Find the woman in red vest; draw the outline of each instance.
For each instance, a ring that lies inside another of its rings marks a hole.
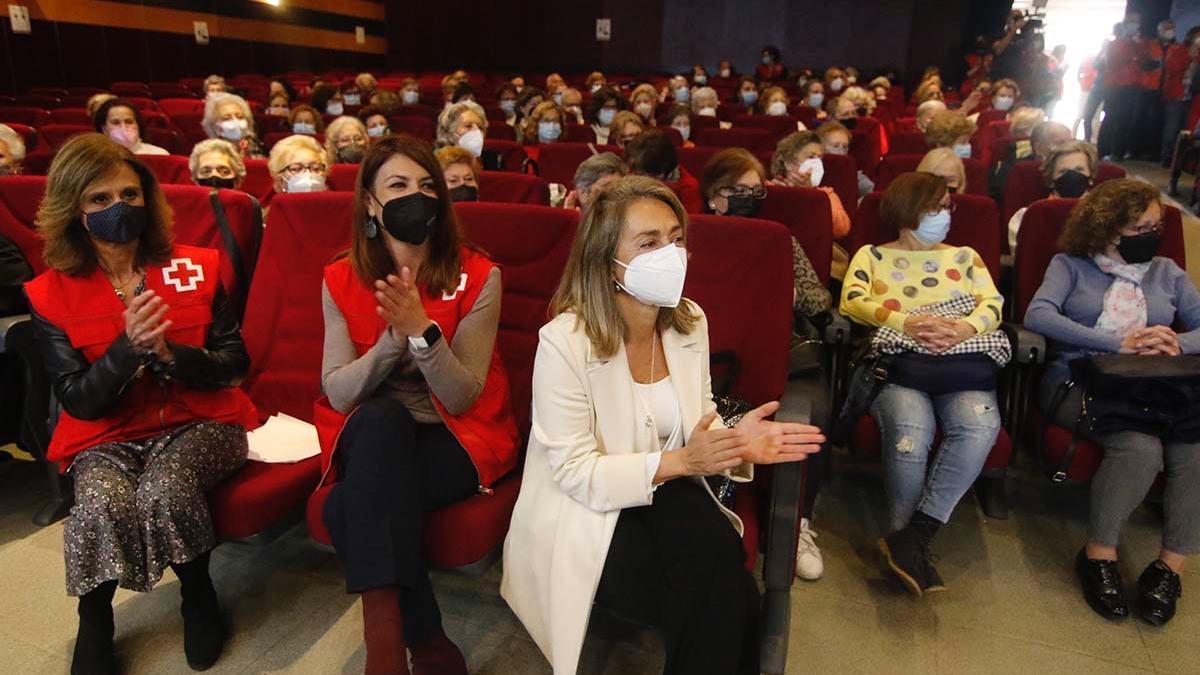
[[[217,542],[204,493],[241,467],[247,455],[246,429],[258,425],[254,407],[236,385],[250,363],[235,318],[219,283],[217,251],[172,244],[172,213],[153,174],[126,149],[97,133],[71,139],[55,157],[37,217],[47,271],[25,285],[60,410],[47,456],[75,480],[75,504],[65,524],[64,543],[68,595],[79,597],[79,625],[71,673],[114,673],[112,598],[117,587],[149,592],[169,565],[181,581],[185,655],[193,669],[207,669],[219,658],[226,634],[209,572],[209,553]]]
[[[323,517],[337,551],[346,566],[347,591],[362,594],[367,673],[409,673],[406,648],[411,651],[415,673],[466,674],[464,656],[445,635],[423,556],[421,528],[424,513],[490,490],[490,485],[515,466],[518,442],[506,376],[496,347],[502,282],[499,267],[463,241],[443,173],[428,143],[405,136],[390,136],[373,145],[362,162],[356,196],[351,249],[325,269],[323,293],[325,328],[322,386],[331,407],[345,416],[332,464],[341,478],[325,501]]]

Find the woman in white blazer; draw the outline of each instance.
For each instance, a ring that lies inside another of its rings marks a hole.
[[[663,633],[667,673],[757,673],[758,588],[743,564],[741,519],[718,503],[702,476],[724,474],[749,482],[755,463],[797,461],[818,450],[823,438],[815,427],[764,420],[779,407],[772,402],[746,414],[736,428],[725,429],[712,402],[706,319],[697,305],[681,297],[686,267],[686,215],[674,193],[655,179],[630,175],[603,192],[586,212],[551,310],[558,315],[542,329],[534,368],[532,426],[521,491],[504,548],[504,577],[500,591],[553,666],[556,675],[575,674],[593,602],[654,625]]]

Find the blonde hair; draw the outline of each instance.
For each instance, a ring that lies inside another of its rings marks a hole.
[[[311,113],[314,119],[314,125],[315,133],[323,134],[325,129],[324,119],[321,113],[311,106],[307,104],[299,104],[292,107],[289,112],[288,119],[289,128],[295,124],[295,118],[301,113],[306,112]]]
[[[109,100],[117,98],[114,94],[103,92],[92,95],[87,101],[85,107],[89,119],[93,118],[96,112],[103,104]]]
[[[533,110],[522,122],[522,135],[526,142],[532,139],[538,139],[538,125],[541,120],[548,112],[555,111],[559,116],[559,122],[562,127],[561,134],[557,140],[561,142],[567,140],[566,114],[563,108],[551,100],[546,100],[536,106]]]
[[[294,134],[279,141],[272,147],[268,160],[268,169],[272,178],[277,178],[290,162],[291,158],[296,151],[303,149],[310,150],[328,164],[325,149],[311,136],[300,134]]]
[[[450,166],[456,164],[464,164],[470,167],[472,173],[477,181],[479,180],[480,165],[479,160],[466,149],[458,146],[445,146],[435,150],[434,154],[443,171]]]
[[[641,94],[645,94],[650,97],[652,106],[656,106],[659,101],[659,95],[657,90],[652,84],[644,83],[636,87],[631,94],[629,100],[631,108],[637,104],[637,99]]]
[[[72,276],[88,274],[94,269],[97,261],[94,246],[82,222],[81,204],[84,193],[91,184],[126,165],[136,173],[140,181],[147,214],[147,227],[138,239],[137,264],[160,263],[168,259],[172,248],[173,213],[164,196],[155,175],[126,148],[97,133],[85,133],[71,138],[60,148],[50,166],[44,197],[39,206],[35,220],[37,228],[44,240],[43,258],[48,267]]]
[[[1068,154],[1081,153],[1086,156],[1090,176],[1094,182],[1098,160],[1098,151],[1095,145],[1084,141],[1075,140],[1060,144],[1051,149],[1040,167],[1040,172],[1046,184],[1052,187],[1056,161]]]
[[[226,80],[221,75],[212,74],[205,78],[202,88],[206,94],[210,85],[219,85],[224,89],[226,86]]]
[[[846,88],[839,98],[843,98],[853,103],[856,108],[864,108],[869,113],[875,109],[876,105],[875,97],[873,93],[862,87],[857,85],[853,85]]]
[[[238,106],[247,122],[248,126],[248,135],[255,136],[255,121],[251,110],[247,102],[241,97],[234,94],[223,93],[206,100],[202,122],[202,126],[209,138],[218,138],[216,114],[218,109],[226,104],[233,103]]]
[[[458,140],[456,134],[459,119],[467,112],[472,112],[478,117],[480,130],[486,135],[488,128],[488,123],[485,111],[479,104],[473,101],[462,101],[452,105],[441,113],[438,118],[435,146],[441,147],[456,145]]]
[[[231,143],[223,139],[207,139],[194,145],[189,160],[189,166],[191,174],[194,178],[199,168],[199,161],[202,156],[211,152],[219,152],[223,154],[229,159],[236,176],[240,178],[246,175],[245,163],[236,147]]]
[[[934,114],[928,123],[924,134],[927,145],[932,148],[953,146],[959,137],[973,135],[977,126],[959,111],[943,110]]]
[[[1010,127],[1010,134],[1015,138],[1028,138],[1034,127],[1043,122],[1045,118],[1045,114],[1041,109],[1025,106],[1017,109],[1009,114]]]
[[[787,172],[786,164],[791,161],[806,147],[812,144],[822,146],[822,138],[816,131],[798,131],[790,134],[778,142],[770,163],[771,176],[785,176]],[[742,174],[732,178],[734,180]]]
[[[337,163],[337,151],[336,140],[346,127],[355,127],[359,131],[365,140],[369,141],[369,137],[364,123],[356,117],[343,115],[337,118],[330,123],[326,129],[325,134],[325,152],[328,164],[332,164]]]
[[[940,79],[929,79],[920,84],[915,93],[914,98],[919,105],[928,101],[933,100],[944,101],[944,96],[941,90],[941,83]]]
[[[644,199],[656,200],[670,208],[683,229],[683,242],[686,247],[688,221],[685,211],[675,194],[658,180],[644,176],[624,176],[594,197],[581,222],[559,285],[550,305],[552,315],[570,312],[576,316],[576,326],[582,324],[593,348],[600,357],[610,357],[617,353],[629,330],[617,306],[614,274],[616,249],[631,205]],[[660,307],[657,322],[658,329],[672,328],[683,334],[689,334],[699,321],[699,314],[690,302],[682,302],[674,308]]]
[[[20,135],[15,132],[12,128],[4,124],[0,124],[0,142],[4,143],[7,147],[7,151],[14,163],[19,163],[25,158],[26,150],[24,142]]]
[[[917,172],[936,173],[937,168],[948,162],[952,164],[959,180],[958,193],[965,193],[967,189],[967,181],[964,164],[951,147],[939,147],[931,150],[925,154],[916,168]]]
[[[786,92],[782,87],[776,86],[771,86],[762,91],[759,97],[757,104],[759,112],[765,113],[771,102],[772,97],[777,94],[782,95],[785,105],[789,104],[790,100]]]

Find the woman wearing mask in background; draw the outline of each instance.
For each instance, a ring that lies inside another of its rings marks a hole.
[[[342,92],[337,86],[330,84],[322,84],[314,88],[311,99],[311,105],[317,110],[324,114],[339,116],[344,113],[344,100]]]
[[[804,87],[804,96],[800,104],[803,107],[811,109],[816,120],[824,120],[828,118],[828,113],[824,111],[825,91],[825,85],[819,80],[810,80]]]
[[[835,67],[831,67],[826,70],[824,74],[824,82],[832,97],[837,97],[842,94],[847,85],[845,73],[841,68]]]
[[[580,126],[584,125],[583,104],[582,94],[575,88],[568,87],[562,90],[562,102],[561,106],[566,114],[566,118],[575,124]]]
[[[730,59],[721,59],[718,63],[717,71],[716,72],[718,77],[722,79],[729,79],[737,76],[736,72],[733,68],[732,63]]]
[[[850,219],[839,197],[832,188],[820,186],[825,172],[822,158],[824,147],[820,136],[814,131],[803,131],[790,134],[778,143],[771,164],[771,179],[768,184],[792,187],[815,188],[825,193],[830,201],[832,220],[832,239],[842,239],[850,230]]]
[[[719,103],[719,96],[714,88],[705,86],[700,87],[693,91],[691,102],[691,109],[694,114],[709,117],[716,117]]]
[[[236,148],[227,141],[220,139],[210,139],[199,142],[195,145],[189,158],[189,167],[194,184],[219,189],[240,189],[246,174],[245,164]]]
[[[763,91],[758,101],[758,113],[774,116],[783,116],[787,115],[790,102],[786,92],[782,87],[772,86]]]
[[[390,123],[387,116],[386,110],[377,106],[371,105],[361,109],[358,114],[358,119],[365,125],[368,138],[372,144],[390,133]]]
[[[659,101],[659,95],[652,84],[641,84],[634,89],[630,97],[630,109],[641,117],[645,126],[656,126],[657,123],[654,114],[657,105]]]
[[[400,104],[406,106],[417,105],[420,101],[420,87],[418,81],[412,78],[406,78],[402,83],[399,90],[400,98]]]
[[[674,105],[668,112],[666,118],[669,126],[677,130],[683,138],[683,142],[682,147],[689,148],[695,147],[695,143],[690,140],[692,128],[692,115],[690,109],[685,105]]]
[[[700,64],[696,64],[692,67],[691,76],[691,81],[696,87],[706,86],[708,83],[709,76],[708,72],[704,66]]]
[[[1048,418],[1068,429],[1078,429],[1084,389],[1070,384],[1069,361],[1090,355],[1118,353],[1141,356],[1174,356],[1200,353],[1200,294],[1188,276],[1171,258],[1156,256],[1162,236],[1163,210],[1158,189],[1137,180],[1112,180],[1096,187],[1072,210],[1059,240],[1063,252],[1054,256],[1024,318],[1025,325],[1049,338],[1050,350],[1040,388],[1040,403]],[[1158,479],[1165,478],[1163,528],[1157,558],[1138,577],[1136,610],[1143,620],[1159,627],[1172,620],[1182,589],[1181,577],[1187,557],[1200,552],[1200,444],[1128,430],[1092,438],[1104,448],[1100,466],[1091,481],[1087,541],[1076,557],[1075,569],[1088,605],[1105,619],[1118,620],[1130,615],[1118,562],[1121,529]],[[1187,332],[1175,333],[1176,324]]]
[[[506,125],[515,126],[517,117],[516,103],[518,97],[518,93],[515,86],[510,83],[504,83],[497,89],[496,94],[497,106],[504,116]]]
[[[451,200],[455,202],[469,201],[474,202],[479,200],[479,177],[480,167],[479,160],[465,149],[457,146],[446,146],[435,151],[435,155],[442,169]]]
[[[330,165],[337,163],[352,164],[359,164],[367,151],[369,137],[365,125],[355,117],[343,116],[334,120],[327,128],[325,142],[327,161]]]
[[[1081,141],[1071,141],[1054,147],[1041,165],[1040,172],[1045,182],[1050,188],[1049,198],[1080,198],[1086,195],[1091,188],[1098,161],[1098,155],[1096,147],[1089,143]],[[1028,207],[1022,207],[1015,212],[1008,223],[1008,239],[1011,251],[1015,256],[1019,230]]]
[[[754,113],[759,99],[759,94],[758,85],[754,79],[748,76],[742,76],[739,79],[737,88],[734,95],[733,103],[742,108],[743,113],[750,114]]]
[[[525,126],[524,122],[538,105],[546,101],[547,97],[541,89],[534,87],[525,87],[520,93],[516,101],[516,117],[515,134],[518,142],[526,141],[523,135]]]
[[[93,117],[95,129],[129,150],[136,155],[166,155],[170,153],[165,149],[142,141],[141,136],[142,122],[140,112],[130,103],[122,99],[113,98],[100,105]]]
[[[251,158],[258,159],[263,157],[262,145],[256,135],[254,120],[250,107],[242,97],[231,94],[217,94],[206,100],[202,125],[209,138],[220,138],[235,144],[243,158]]]
[[[674,103],[687,105],[690,101],[691,95],[691,89],[687,77],[683,75],[675,75],[669,81],[667,87],[660,98],[664,101],[673,101]]]
[[[959,112],[950,110],[944,110],[933,115],[924,132],[924,137],[928,148],[949,147],[961,158],[965,159],[970,158],[972,151],[971,138],[976,130],[976,126],[966,116]]]
[[[946,182],[948,190],[951,194],[957,194],[965,193],[967,189],[967,183],[964,164],[961,158],[950,148],[943,147],[928,151],[917,166],[916,171],[933,174],[942,178]]]
[[[772,402],[746,414],[734,429],[725,429],[712,403],[706,319],[698,305],[681,297],[686,269],[687,216],[673,193],[655,179],[629,175],[601,193],[584,215],[551,311],[558,315],[540,331],[533,383],[533,424],[521,489],[505,545],[501,593],[560,675],[575,674],[593,603],[656,626],[665,642],[665,673],[758,674],[758,589],[743,566],[740,520],[717,502],[701,477],[720,474],[751,481],[755,464],[802,460],[825,440],[813,426],[765,421],[779,406]]]
[[[323,133],[325,127],[323,117],[313,108],[306,104],[300,104],[292,107],[288,118],[290,127],[293,133],[302,135],[313,136]]]
[[[1008,342],[998,331],[1003,301],[978,253],[968,247],[951,247],[942,243],[949,229],[953,204],[944,181],[935,175],[913,172],[900,175],[889,186],[879,206],[883,223],[898,228],[899,239],[885,244],[864,246],[855,254],[845,278],[840,306],[843,315],[869,327],[886,327],[916,342],[905,354],[942,356],[949,350],[978,334],[995,333],[997,346],[978,345],[979,360],[968,368],[946,367],[953,380],[932,393],[916,387],[939,387],[933,381],[901,384],[889,381],[875,397],[870,410],[881,432],[890,520],[889,533],[878,542],[889,571],[915,596],[945,589],[929,549],[934,537],[977,478],[1001,427],[994,380]],[[933,452],[934,435],[941,428],[942,444]],[[971,374],[969,389],[960,389]]]
[[[268,161],[268,170],[273,180],[273,191],[263,200],[264,206],[268,205],[274,194],[323,191],[327,189],[326,182],[328,171],[327,152],[312,137],[301,135],[294,135],[282,139],[273,146]]]
[[[602,88],[607,86],[608,83],[604,74],[598,71],[594,71],[589,74],[585,80],[585,90],[594,94]]]
[[[564,124],[565,113],[554,101],[547,101],[539,105],[524,121],[523,138],[523,147],[530,160],[537,162],[541,145],[565,141],[567,136]]]
[[[761,50],[761,55],[760,64],[755,67],[755,77],[759,83],[769,83],[779,81],[783,79],[785,74],[785,68],[782,62],[780,50],[774,46],[768,45]]]
[[[641,117],[632,111],[625,110],[618,113],[614,116],[609,137],[609,143],[614,144],[623,149],[631,140],[644,132],[646,128]]]
[[[112,99],[117,98],[117,96],[106,92],[92,95],[86,102],[85,107],[89,118],[93,118],[97,109],[104,103]]]
[[[204,91],[206,99],[228,91],[225,79],[221,76],[213,74],[205,78],[201,88]]]
[[[591,128],[595,134],[597,143],[602,145],[616,142],[611,134],[614,119],[618,113],[625,109],[625,100],[615,89],[605,86],[595,91],[592,96],[590,107]]]
[[[849,129],[838,121],[828,121],[818,126],[816,131],[821,140],[825,154],[843,155],[849,155],[852,135]],[[861,170],[857,170],[857,177],[858,197],[860,199],[875,190],[875,183]]]
[[[276,94],[269,99],[265,113],[271,116],[285,118],[290,114],[290,100],[283,94]]]
[[[481,157],[488,125],[485,113],[479,105],[473,102],[464,102],[453,105],[442,112],[439,116],[437,131],[436,146],[441,147],[454,145],[465,148],[476,157]]]

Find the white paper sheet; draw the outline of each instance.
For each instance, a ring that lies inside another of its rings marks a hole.
[[[269,418],[265,424],[248,434],[249,448],[248,459],[270,463],[294,463],[321,454],[317,431],[314,425],[281,413],[277,413]]]

